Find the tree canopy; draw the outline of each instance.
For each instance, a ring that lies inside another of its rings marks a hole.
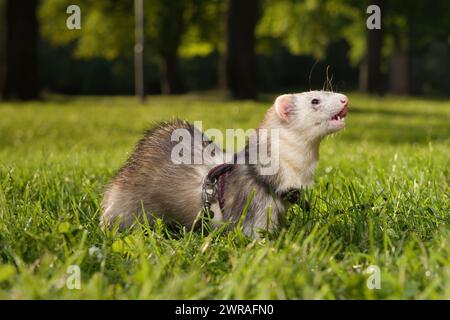
[[[258,87],[261,82],[269,83],[274,79],[263,79],[273,74],[286,74],[285,78],[292,78],[289,64],[300,63],[305,69],[309,68],[301,58],[309,57],[314,60],[323,61],[334,55],[344,58],[352,70],[359,70],[360,85],[371,72],[379,73],[382,78],[375,80],[384,84],[382,89],[397,93],[445,92],[450,88],[439,79],[449,77],[450,12],[448,0],[435,0],[432,4],[414,1],[403,2],[390,0],[258,0],[251,10],[255,11],[256,23],[248,31],[255,36],[248,36],[246,41],[239,31],[230,37],[231,28],[240,20],[230,20],[232,0],[153,0],[144,2],[145,38],[145,68],[159,68],[154,76],[159,79],[161,93],[180,93],[190,89],[191,83],[209,82],[213,87],[231,76],[230,70],[241,71],[227,87],[233,87],[251,71],[244,69],[251,64],[259,76],[251,76],[253,85],[245,84],[249,88]],[[81,9],[81,30],[66,29],[67,9],[74,1],[64,0],[46,0],[38,2],[37,12],[40,35],[48,45],[41,53],[41,61],[51,61],[53,55],[70,54],[69,61],[104,61],[105,65],[111,66],[118,61],[132,61],[135,38],[134,29],[134,4],[132,0],[121,1],[105,0],[100,1],[80,0],[75,2]],[[383,29],[374,39],[375,32],[366,29],[367,8],[372,2],[382,4]],[[0,49],[0,86],[2,82],[2,70],[6,70],[6,50]],[[237,59],[229,59],[232,45],[250,40],[250,47],[240,45],[234,55]],[[261,64],[262,56],[272,60],[272,67],[284,69],[268,71],[270,64]],[[7,14],[6,4],[14,0],[0,0],[0,12]],[[186,70],[198,68],[199,74],[186,76]],[[5,44],[3,48],[8,47],[5,34],[0,32],[0,42]],[[249,61],[243,62],[237,60],[254,51]],[[340,43],[346,43],[343,51],[335,46]],[[369,52],[376,60],[368,60]],[[184,61],[193,61],[188,67]]]

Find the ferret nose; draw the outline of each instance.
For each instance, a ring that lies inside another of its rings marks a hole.
[[[345,106],[343,107],[348,106],[349,99],[345,96],[344,97],[340,99],[340,102]]]

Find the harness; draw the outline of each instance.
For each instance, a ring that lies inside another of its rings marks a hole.
[[[214,217],[214,213],[211,209],[211,205],[217,201],[219,202],[220,211],[224,212],[224,190],[227,176],[233,169],[234,165],[225,163],[226,164],[220,164],[210,169],[204,180],[202,187],[202,207],[203,213],[209,215],[210,219]],[[275,194],[283,200],[291,204],[299,203],[300,195],[300,189],[291,188],[284,192]]]
[[[214,212],[210,209],[212,204],[216,202],[216,198],[218,200],[220,209],[223,213],[224,199],[223,197],[224,193],[225,179],[228,174],[233,168],[233,164],[228,164],[224,163],[216,166],[209,170],[207,175],[204,180],[202,188],[202,193],[203,213],[208,214],[212,219],[214,216]]]

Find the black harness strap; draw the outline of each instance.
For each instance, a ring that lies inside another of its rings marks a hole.
[[[224,204],[224,189],[228,173],[233,169],[234,165],[232,164],[225,163],[216,166],[209,170],[208,174],[205,178],[202,188],[202,193],[203,211],[208,214],[211,218],[214,217],[214,212],[210,209],[212,204],[217,200],[219,203],[220,210],[223,212]],[[284,192],[275,194],[283,200],[291,204],[299,203],[301,190],[292,188]]]
[[[283,200],[288,202],[292,204],[297,203],[300,199],[300,190],[298,189],[292,188],[280,194],[280,196]]]
[[[292,188],[280,194],[281,198],[291,204],[299,204],[301,208],[305,211],[309,212],[311,210],[311,206],[309,202],[303,197],[303,199],[302,200],[301,194],[302,190],[300,189]]]
[[[211,181],[217,181],[217,179],[225,173],[226,173],[232,170],[234,165],[233,164],[223,163],[225,164],[220,164],[210,169],[207,175],[207,179]]]

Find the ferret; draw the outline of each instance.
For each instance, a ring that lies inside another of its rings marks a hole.
[[[225,223],[235,227],[239,222],[245,234],[257,238],[260,230],[273,231],[278,225],[292,202],[286,195],[293,191],[312,185],[315,170],[319,157],[319,145],[323,138],[344,128],[349,100],[344,94],[325,91],[310,91],[302,93],[279,95],[267,112],[256,132],[278,130],[278,170],[270,174],[262,174],[264,167],[259,161],[227,164],[223,161],[223,152],[201,131],[186,121],[178,120],[162,123],[147,131],[124,166],[119,170],[106,189],[102,203],[101,226],[108,229],[116,224],[121,228],[128,228],[138,221],[143,221],[144,214],[151,224],[155,217],[162,218],[167,224],[176,224],[189,228],[194,228],[205,206],[204,188],[206,179],[210,176],[212,171],[219,171],[219,176],[214,178],[216,190],[211,209],[214,214],[212,218],[213,226],[219,226]],[[201,136],[202,144],[192,144],[192,156],[201,154],[212,145],[218,152],[211,157],[207,158],[200,164],[180,164],[173,161],[173,150],[177,143],[173,138],[173,131],[183,129],[192,136]],[[273,140],[257,138],[257,148],[264,146],[270,150],[274,149]],[[248,144],[243,150],[235,154],[234,160],[242,157],[246,159],[251,149]]]

